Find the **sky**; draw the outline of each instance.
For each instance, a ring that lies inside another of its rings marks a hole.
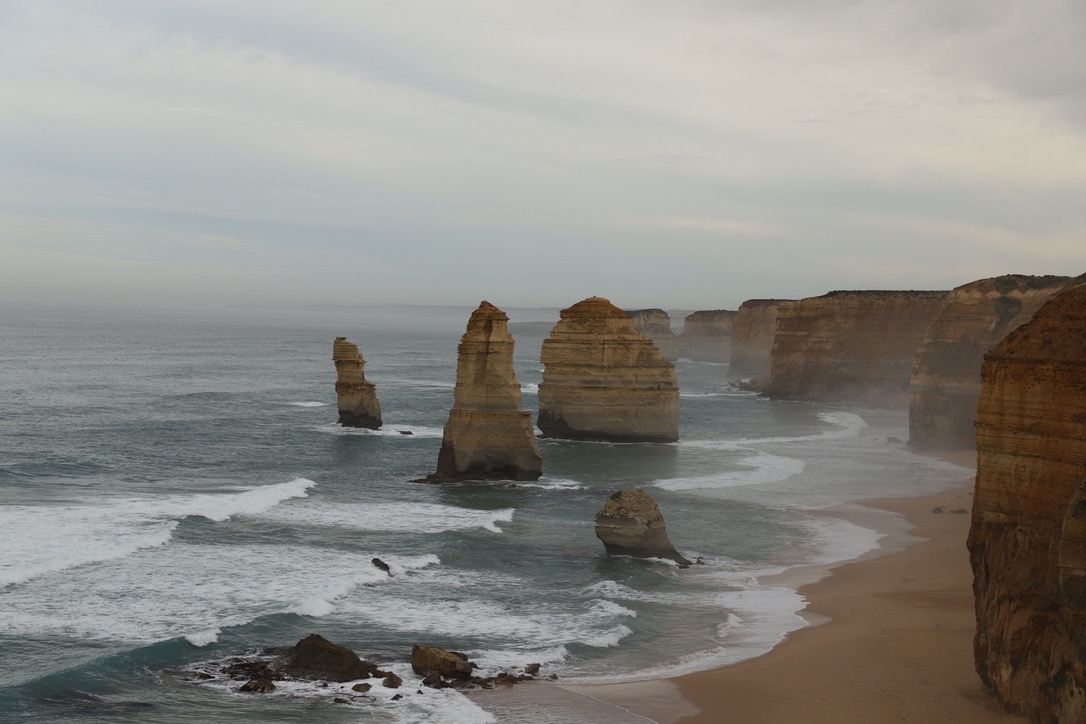
[[[1086,3],[1079,0],[465,0],[450,2],[342,0],[0,0],[0,305],[71,304],[166,308],[332,304],[429,304],[563,307],[595,294],[628,308],[733,309],[749,298],[801,298],[839,289],[944,289],[1003,273],[1078,275],[1086,271]]]

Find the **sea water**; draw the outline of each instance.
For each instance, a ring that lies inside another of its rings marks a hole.
[[[322,308],[296,310],[236,309],[213,315],[7,308],[0,315],[0,721],[299,721],[574,721],[544,705],[529,716],[523,696],[505,712],[499,695],[476,702],[456,691],[422,689],[407,663],[413,642],[464,650],[486,675],[538,663],[562,682],[610,682],[674,675],[760,655],[805,621],[798,614],[805,602],[793,590],[761,584],[760,578],[796,566],[847,560],[875,547],[879,534],[816,510],[857,498],[928,493],[968,478],[968,471],[906,450],[907,420],[903,412],[766,400],[728,384],[726,366],[680,360],[681,440],[674,444],[612,444],[540,439],[545,474],[537,483],[471,482],[438,485],[410,482],[433,471],[453,392],[457,345],[470,308]],[[405,677],[405,687],[354,695],[346,685],[283,684],[272,695],[239,694],[235,680],[194,678],[226,658],[291,644],[314,631]],[[608,557],[594,534],[594,515],[611,493],[637,485],[657,499],[678,550],[704,564],[682,569],[666,561]],[[380,432],[338,426],[331,341],[342,334],[360,345],[386,421]],[[516,364],[526,410],[537,410],[540,336],[517,337]],[[511,310],[514,321],[556,318],[555,310]],[[373,556],[388,562],[392,576],[371,566]]]

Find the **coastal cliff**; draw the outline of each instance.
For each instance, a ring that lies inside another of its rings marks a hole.
[[[671,328],[671,321],[668,314],[664,309],[647,309],[628,311],[635,328],[640,333],[655,344],[665,358],[671,361],[678,359],[679,353],[678,339]]]
[[[513,367],[514,340],[508,331],[508,318],[505,312],[484,300],[470,317],[458,348],[457,378],[454,393],[454,404],[445,427],[436,471],[429,479],[494,479],[535,480],[542,474],[542,459],[536,441],[530,413],[522,409],[521,389]]]
[[[909,382],[914,354],[930,321],[939,309],[947,295],[947,291],[835,291],[822,296],[779,304],[770,375],[762,388],[764,394],[776,398],[907,407]]]
[[[769,374],[771,366],[771,356],[775,335],[779,304],[790,300],[757,299],[744,301],[740,306],[734,320],[731,337],[731,356],[728,376],[733,379],[762,378]]]
[[[346,426],[379,429],[382,424],[381,409],[377,398],[375,385],[365,379],[364,371],[365,361],[361,355],[357,346],[343,337],[336,337],[333,346],[333,360],[337,373],[336,390],[340,424]]]
[[[968,545],[973,573],[977,624],[974,651],[978,675],[1007,709],[1023,713],[1038,722],[1086,722],[1086,440],[1086,286],[1078,286],[1061,293],[1035,313],[1033,320],[1010,334],[986,356],[982,369],[976,424],[977,473]]]
[[[910,385],[909,425],[910,433],[909,444],[917,449],[930,450],[973,449],[975,439],[974,422],[980,387],[980,368],[984,355],[1009,333],[1030,320],[1039,308],[1068,285],[1070,277],[1007,275],[973,282],[952,290],[938,313],[932,320],[916,353]]]
[[[629,315],[603,298],[591,297],[561,311],[561,318],[542,345],[541,358],[544,368],[538,394],[539,402],[538,426],[545,436],[586,440],[667,442],[678,440],[679,394],[674,367],[653,344],[636,331]]]
[[[679,354],[683,357],[698,361],[718,363],[730,363],[732,351],[732,328],[738,312],[729,310],[704,310],[694,312],[685,317],[683,329],[679,337]]]

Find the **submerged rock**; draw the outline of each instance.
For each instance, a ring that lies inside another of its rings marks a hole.
[[[286,677],[307,680],[342,682],[373,677],[377,669],[373,664],[363,661],[350,649],[333,643],[317,634],[311,634],[298,642],[295,646],[272,664],[278,678]]]
[[[644,558],[659,558],[668,559],[684,565],[690,565],[690,561],[677,552],[668,538],[662,514],[656,501],[640,489],[636,488],[613,494],[597,514],[595,529],[596,536],[603,542],[608,553],[614,555],[626,555]]]
[[[376,394],[375,385],[365,379],[364,371],[365,361],[361,355],[357,346],[343,337],[336,337],[333,346],[333,359],[337,373],[336,389],[340,424],[346,426],[379,429],[382,424],[382,413]]]

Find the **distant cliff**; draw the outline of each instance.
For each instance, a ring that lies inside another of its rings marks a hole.
[[[973,282],[952,290],[938,313],[932,320],[916,353],[910,385],[909,444],[919,449],[973,449],[975,436],[974,422],[980,387],[980,369],[984,354],[1001,341],[1007,334],[1030,320],[1040,307],[1068,285],[1070,277],[1007,275]]]
[[[978,460],[972,519],[968,542],[973,572],[977,627],[974,649],[978,674],[1005,707],[1025,714],[1037,722],[1086,722],[1086,488],[1086,285],[1065,291],[1043,306],[1030,322],[1010,334],[986,356],[982,369],[976,426]]]
[[[728,374],[730,378],[743,379],[755,377],[762,378],[769,374],[771,366],[771,356],[775,335],[779,304],[787,300],[773,300],[759,299],[745,301],[740,306],[734,321],[731,337],[731,356]]]
[[[688,359],[699,361],[718,363],[729,363],[731,358],[732,330],[737,312],[728,310],[706,310],[693,312],[685,318],[682,332],[679,338],[679,355]]]
[[[653,342],[664,356],[671,361],[678,359],[679,353],[678,341],[671,327],[671,320],[666,310],[653,308],[654,309],[627,310],[636,329],[646,338]]]
[[[906,406],[913,357],[927,327],[947,295],[947,291],[836,291],[822,296],[781,303],[778,307],[777,329],[773,345],[770,377],[761,388],[770,397],[883,405]]]

